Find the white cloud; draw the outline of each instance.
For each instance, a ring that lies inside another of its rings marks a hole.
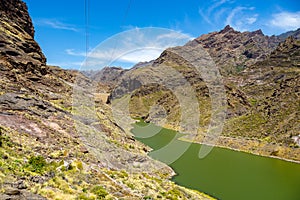
[[[75,50],[73,49],[66,49],[65,51],[68,55],[77,56],[86,56],[86,53],[82,52],[75,52]]]
[[[255,16],[251,17],[246,18],[246,23],[250,25],[256,22],[257,21],[257,17]]]
[[[221,18],[227,11],[228,13],[229,8],[221,8],[221,9],[215,12],[214,14],[214,18],[215,22],[218,22],[222,20]]]
[[[68,24],[61,22],[56,19],[39,19],[35,20],[35,23],[40,26],[46,26],[56,29],[58,29],[72,31],[77,32],[79,31],[74,25]]]
[[[252,11],[256,8],[254,7],[245,7],[239,6],[231,10],[231,11],[227,17],[224,25],[228,25],[227,24],[231,26],[235,29],[241,31],[245,31],[249,30],[249,26],[253,24],[257,21],[258,17],[258,14],[253,14],[253,12]]]
[[[109,65],[113,62],[118,62],[135,64],[139,62],[149,61],[157,58],[161,53],[164,49],[174,46],[183,45],[188,41],[192,39],[192,37],[188,35],[173,31],[173,30],[158,28],[136,28],[131,30],[122,32],[118,34],[113,36],[99,44],[96,48],[88,53],[87,62],[86,66],[95,67],[103,67]],[[73,49],[66,49],[65,52],[69,55],[76,56],[85,57],[86,53],[82,51],[77,52]]]
[[[230,0],[221,0],[219,1],[218,1],[208,8],[208,10],[207,10],[210,15],[212,11],[218,7],[228,2]]]
[[[160,55],[161,51],[161,49],[149,48],[144,48],[142,49],[137,49],[133,51],[129,51],[125,53],[122,53],[117,50],[112,49],[109,51],[95,50],[91,52],[88,53],[88,59],[92,60],[97,59],[103,61],[100,63],[109,62],[110,62],[112,58],[116,58],[118,60],[122,62],[136,63],[145,61],[149,61],[156,58]],[[76,52],[72,49],[69,49],[65,50],[68,55],[77,56],[85,56],[85,52]]]
[[[294,29],[300,28],[300,11],[296,12],[293,12],[295,13],[289,12],[283,12],[277,13],[272,15],[272,19],[271,19],[269,24],[274,27],[277,27],[286,31]]]
[[[198,11],[201,16],[208,24],[213,25],[213,24],[210,19],[210,16],[206,13],[204,13],[204,11],[200,9]]]
[[[205,21],[212,26],[217,26],[218,28],[221,24],[222,26],[229,25],[231,26],[235,29],[241,31],[249,30],[251,25],[255,23],[258,19],[258,15],[252,12],[255,10],[255,7],[247,6],[241,6],[233,7],[231,4],[235,2],[231,0],[216,0],[212,5],[205,7],[199,8],[198,12],[204,21]]]
[[[158,57],[161,53],[162,52],[161,49],[144,49],[140,50],[134,51],[133,52],[125,54],[126,55],[120,56],[119,60],[122,62],[135,63],[141,62],[148,61],[152,60]]]
[[[216,2],[206,9],[200,9],[200,7],[198,11],[202,18],[208,23],[212,25],[213,25],[212,19],[214,18],[214,19],[217,17],[212,17],[213,14],[216,9],[222,5],[230,1],[231,0],[219,0],[221,1],[216,1]]]
[[[158,40],[173,39],[183,39],[190,40],[194,39],[194,38],[186,34],[183,34],[179,32],[173,32],[172,30],[172,32],[164,34],[158,35],[156,39]]]
[[[225,23],[225,25],[233,25],[233,20],[235,16],[236,15],[240,12],[244,10],[246,10],[249,8],[245,7],[239,7],[241,6],[234,8],[227,17]]]
[[[68,61],[70,62],[65,61],[67,62],[55,62],[47,63],[47,65],[53,66],[57,66],[65,68],[70,68],[74,69],[75,68],[79,68],[82,64],[82,62],[76,62]]]

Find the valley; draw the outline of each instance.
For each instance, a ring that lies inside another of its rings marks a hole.
[[[136,138],[153,149],[149,154],[152,157],[165,163],[172,154],[166,154],[165,151],[172,152],[176,149],[171,148],[170,143],[176,143],[176,148],[180,148],[180,146],[188,146],[187,150],[183,152],[179,158],[169,165],[176,173],[172,180],[181,185],[202,191],[218,199],[227,199],[231,200],[238,199],[292,199],[297,199],[299,195],[298,186],[300,179],[299,173],[300,168],[299,164],[271,158],[252,155],[248,153],[235,151],[224,148],[215,147],[207,157],[200,159],[198,156],[202,145],[179,140],[184,135],[168,129],[161,129],[159,133],[152,137],[146,137],[145,133],[152,132],[144,129],[156,129],[152,126],[143,122],[139,122],[134,125],[132,131]],[[161,149],[167,146],[168,149]]]
[[[191,199],[200,200],[213,199],[244,200],[251,199],[294,200],[299,199],[300,171],[300,29],[270,36],[264,34],[262,30],[248,31],[239,31],[227,24],[220,30],[194,37],[182,46],[166,46],[159,56],[149,61],[139,60],[130,69],[119,66],[99,66],[94,70],[65,69],[48,62],[44,51],[36,40],[36,31],[47,25],[62,31],[70,31],[80,35],[80,30],[62,23],[52,24],[40,18],[32,20],[27,4],[20,0],[0,0],[0,199],[7,200],[50,200],[147,199]],[[108,58],[118,51],[117,41],[112,52],[97,56]],[[130,44],[141,38],[127,38],[126,43]],[[72,49],[65,49],[68,54],[78,54]],[[39,29],[34,29],[34,23],[38,25]],[[136,32],[141,33],[141,29],[135,28]],[[86,51],[85,61],[89,61]],[[162,38],[171,36],[165,33]]]

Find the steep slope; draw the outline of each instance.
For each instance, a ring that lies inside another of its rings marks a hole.
[[[1,70],[10,70],[14,69],[17,73],[30,72],[34,72],[35,75],[46,74],[46,69],[45,67],[46,63],[46,59],[41,50],[39,46],[34,40],[34,30],[33,25],[28,13],[26,4],[20,1],[16,0],[11,0],[7,1],[0,1],[0,15],[1,19],[0,26],[0,50],[1,62],[5,68]]]
[[[300,61],[299,63],[300,58],[299,49],[299,44],[300,38],[298,38],[298,39],[293,36],[289,36],[286,40],[278,45],[275,51],[272,52],[269,57],[266,61],[269,65],[287,67],[299,67],[300,65]]]
[[[176,185],[167,179],[174,173],[169,167],[151,159],[146,154],[148,149],[119,127],[114,120],[109,106],[100,102],[93,105],[86,105],[80,104],[80,98],[94,100],[94,94],[89,90],[94,86],[93,82],[77,71],[68,71],[52,66],[45,66],[45,58],[39,46],[34,40],[34,30],[25,4],[19,0],[0,0],[1,17],[0,28],[1,32],[0,85],[0,199],[105,199],[134,199],[151,198],[196,199],[208,199],[210,198],[198,192],[186,189]],[[75,91],[82,91],[82,96],[74,96]]]
[[[272,52],[270,56],[265,60],[250,67],[236,76],[233,76],[229,79],[240,88],[247,96],[252,105],[251,111],[245,116],[239,118],[231,119],[226,128],[230,135],[237,135],[241,136],[245,135],[252,138],[258,138],[264,141],[286,147],[291,147],[289,153],[285,152],[280,152],[280,147],[275,148],[270,154],[284,156],[285,153],[290,154],[291,158],[298,158],[299,150],[297,144],[292,138],[298,136],[300,127],[299,120],[299,94],[300,76],[299,71],[300,55],[300,41],[289,37],[283,42],[279,44],[276,50]]]

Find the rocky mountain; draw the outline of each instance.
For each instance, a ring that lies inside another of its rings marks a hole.
[[[173,173],[169,167],[152,159],[147,156],[148,148],[133,138],[129,133],[124,131],[115,121],[110,106],[101,102],[94,102],[95,95],[91,89],[96,84],[78,71],[64,70],[58,67],[46,65],[46,60],[39,46],[34,39],[34,29],[25,4],[19,0],[0,0],[0,12],[1,16],[0,29],[0,167],[0,199],[6,200],[11,199],[127,199],[160,198],[185,199],[209,199],[211,198],[199,192],[178,186],[169,180]]]
[[[123,75],[130,70],[132,70],[146,66],[153,64],[154,60],[153,61],[145,62],[140,62],[136,64],[130,69],[124,69],[120,67],[107,66],[100,70],[93,70],[87,71],[83,71],[81,72],[92,80],[100,84],[101,87],[107,87],[107,88],[106,92],[110,92],[118,83]]]
[[[289,36],[288,38],[277,46],[276,50],[271,53],[269,57],[264,61],[270,64],[268,65],[287,67],[298,67],[300,66],[299,59],[300,61],[299,46],[299,42],[300,38],[298,38],[298,39],[292,36]]]
[[[5,66],[5,70],[13,70],[21,72],[19,73],[27,72],[31,72],[36,75],[45,75],[47,70],[46,69],[46,59],[39,46],[34,40],[34,30],[33,25],[28,13],[26,4],[17,0],[12,0],[8,1],[0,1],[0,14],[1,20],[0,25],[0,41],[1,63]]]
[[[284,41],[263,61],[259,62],[245,70],[235,76],[231,76],[229,80],[232,84],[237,85],[245,94],[248,100],[251,104],[251,109],[246,115],[229,120],[228,125],[224,130],[230,135],[237,135],[243,137],[257,138],[266,143],[276,144],[273,148],[267,147],[268,154],[299,160],[298,154],[299,150],[297,143],[291,138],[299,134],[299,88],[300,80],[299,67],[300,59],[299,55],[300,51],[299,40],[289,37]]]
[[[120,77],[129,70],[127,70],[120,67],[105,67],[99,71],[97,71],[89,76],[91,79],[97,82],[99,82],[105,85],[107,85],[112,88],[114,86],[118,83],[119,77]]]
[[[226,76],[228,75],[237,73],[247,67],[250,66],[258,61],[262,61],[276,48],[279,43],[288,36],[283,34],[279,37],[274,35],[270,37],[263,34],[261,30],[259,30],[252,32],[240,32],[227,25],[224,29],[218,32],[214,32],[207,34],[205,34],[187,43],[185,46],[196,46],[200,44],[203,49],[208,52],[218,66],[222,74]],[[117,79],[127,71],[121,72],[119,68],[116,70],[113,66],[111,69],[107,67],[103,69],[98,73],[93,74],[91,78],[102,83],[108,82],[109,78],[114,80],[110,83],[115,85]],[[139,63],[130,69],[134,70],[137,68],[148,66],[159,63],[175,62],[175,60],[185,62],[181,58],[170,51],[166,49],[159,58],[153,61],[144,63]],[[295,36],[297,35],[294,32],[289,34]]]
[[[124,97],[131,95],[129,109],[132,117],[139,117],[152,122],[165,116],[166,120],[165,127],[177,129],[182,121],[181,117],[182,113],[180,99],[176,93],[182,85],[189,84],[196,96],[199,103],[199,123],[200,127],[196,139],[199,142],[203,141],[203,136],[209,128],[213,111],[211,95],[215,95],[209,90],[216,82],[210,82],[202,73],[207,69],[217,76],[217,72],[213,68],[214,64],[221,71],[227,105],[226,118],[222,135],[217,143],[219,145],[258,154],[296,160],[300,161],[298,144],[293,140],[299,133],[299,86],[299,40],[292,36],[283,40],[276,36],[265,36],[260,30],[252,32],[239,32],[227,25],[223,30],[201,36],[183,46],[166,49],[152,64],[141,68],[128,71],[122,78],[110,97],[111,102],[118,101]],[[204,67],[200,73],[195,67],[195,63]],[[179,75],[179,81],[174,81]],[[191,96],[187,89],[187,96]],[[188,114],[192,115],[193,111]]]
[[[263,34],[261,30],[250,32],[240,32],[235,30],[231,27],[228,24],[224,29],[218,32],[214,32],[200,36],[187,44],[192,46],[200,44],[210,55],[213,59],[216,64],[220,68],[220,72],[225,76],[230,74],[234,74],[253,64],[258,61],[265,59],[276,47],[281,40],[275,36],[270,37]]]
[[[300,28],[294,31],[289,31],[285,33],[283,33],[277,36],[282,40],[283,40],[291,36],[292,37],[299,40],[300,38]]]
[[[144,67],[150,65],[152,65],[154,62],[154,60],[150,60],[152,61],[140,62],[134,65],[131,69],[134,69]]]
[[[261,30],[250,32],[238,32],[228,25],[218,32],[214,32],[202,35],[192,41],[188,42],[185,46],[196,46],[200,44],[205,51],[207,51],[221,71],[222,75],[226,76],[231,74],[235,74],[259,61],[265,60],[269,56],[271,52],[275,50],[280,42],[283,42],[286,38],[291,37],[299,40],[299,30],[291,31],[275,36],[265,36]],[[158,59],[149,62],[139,63],[134,66],[129,70],[122,71],[121,68],[107,67],[101,70],[101,72],[94,72],[88,76],[101,83],[108,83],[114,86],[119,78],[128,71],[147,66],[150,66],[156,63],[173,62],[176,60],[184,62],[181,58],[166,49]]]

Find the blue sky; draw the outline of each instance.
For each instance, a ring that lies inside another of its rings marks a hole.
[[[86,0],[89,4],[88,21],[88,51],[90,51],[103,42],[119,33],[133,29],[138,29],[146,27],[159,27],[173,30],[187,35],[186,40],[196,37],[209,32],[221,30],[224,26],[228,24],[240,31],[250,31],[261,29],[266,35],[278,34],[290,30],[294,30],[300,27],[300,3],[295,0],[279,0],[275,1],[269,0],[256,0],[252,1],[244,0],[240,1],[234,0],[159,0],[153,0],[149,1],[141,0]],[[33,20],[36,32],[35,38],[40,45],[48,60],[48,64],[60,66],[64,68],[72,68],[79,69],[81,64],[85,60],[86,44],[86,33],[85,0],[28,0],[24,0],[29,8],[29,12]],[[132,66],[137,60],[144,61],[157,57],[165,45],[155,44],[159,47],[155,54],[152,51],[136,54],[136,59],[123,59],[122,62],[116,62],[115,65],[122,65],[126,67]],[[156,32],[156,38],[165,31],[160,32]],[[114,44],[114,48],[118,49],[118,45]],[[153,39],[151,36],[148,40]]]

